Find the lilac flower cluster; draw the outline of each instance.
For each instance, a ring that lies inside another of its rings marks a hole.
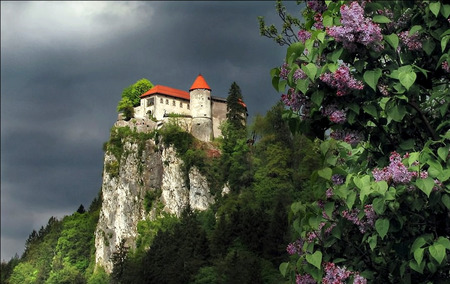
[[[313,279],[311,275],[307,274],[304,275],[298,274],[296,276],[296,284],[316,284],[317,282]]]
[[[328,188],[326,192],[326,196],[327,198],[331,198],[334,194],[333,192],[333,188]]]
[[[381,181],[383,180],[388,182],[401,183],[409,183],[413,177],[426,178],[428,175],[428,173],[423,171],[419,173],[415,172],[410,172],[406,166],[402,162],[402,157],[396,152],[392,152],[390,158],[390,164],[382,169],[376,168],[371,172],[374,177],[375,181]],[[408,157],[407,154],[404,158]]]
[[[409,31],[403,31],[398,35],[403,45],[404,45],[411,51],[417,50],[421,50],[422,48],[422,43],[420,40],[420,36],[418,32],[414,33],[413,35],[409,35]]]
[[[315,13],[314,19],[315,23],[313,24],[313,28],[314,27],[318,30],[320,30],[324,28],[323,23],[323,18],[321,13],[317,13],[316,15]]]
[[[296,70],[295,69],[293,76],[294,81],[296,84],[298,80],[301,79],[306,79],[307,77],[306,73],[301,69],[300,68]]]
[[[325,275],[322,279],[322,283],[325,284],[341,284],[345,283],[345,280],[353,273],[350,271],[346,270],[346,267],[340,267],[331,262],[327,262],[322,265],[324,265]]]
[[[355,79],[350,73],[350,68],[343,63],[333,74],[328,72],[321,75],[320,78],[321,80],[330,86],[337,89],[337,96],[342,96],[348,94],[352,90],[362,90],[364,86],[362,82]]]
[[[331,122],[338,123],[343,124],[346,120],[346,112],[343,110],[338,110],[336,106],[335,105],[331,105],[326,107],[322,110],[323,115],[328,117]]]
[[[305,30],[300,30],[298,33],[298,38],[300,42],[305,43],[305,41],[311,37],[311,33]]]
[[[442,69],[448,73],[450,73],[450,66],[448,61],[444,61],[443,63],[442,61]]]
[[[287,94],[282,94],[281,99],[284,104],[292,109],[292,110],[297,112],[301,110],[301,111],[300,115],[302,119],[306,118],[309,114],[310,108],[310,104],[311,104],[304,95],[304,94],[300,92],[295,92],[294,88],[290,88]]]
[[[309,232],[307,235],[306,241],[309,243],[311,243],[315,241],[315,240],[319,238],[328,236],[336,225],[336,223],[332,223],[330,226],[325,229],[324,234],[323,236],[322,233],[322,229],[325,227],[326,223],[327,222],[321,222],[317,230]],[[329,216],[326,216],[326,213],[323,212],[325,218]]]
[[[378,10],[377,13],[381,15],[383,15],[384,14],[387,18],[391,20],[391,22],[385,24],[389,34],[390,33],[394,32],[397,30],[402,29],[408,26],[409,21],[412,15],[411,14],[411,10],[409,9],[404,12],[396,21],[394,18],[394,13],[390,10],[386,8],[383,10]]]
[[[363,140],[363,138],[361,134],[356,132],[351,131],[337,130],[330,134],[330,137],[334,139],[343,141],[352,145],[352,146],[357,144]]]
[[[327,11],[327,7],[324,1],[316,0],[312,0],[314,1],[307,1],[307,7],[315,12],[319,13],[323,13],[326,9]]]
[[[334,26],[326,29],[328,35],[334,37],[336,41],[341,42],[345,48],[351,51],[356,51],[356,42],[373,48],[374,50],[379,51],[383,49],[382,41],[383,37],[381,33],[381,28],[369,18],[364,17],[364,9],[355,1],[348,6],[343,4],[340,9],[341,15],[341,22],[342,26]]]
[[[351,210],[352,211],[346,210],[342,211],[342,217],[343,217],[354,224],[357,225],[361,233],[364,233],[369,229],[374,227],[377,217],[372,205],[370,203],[369,205],[365,205],[364,212],[364,217],[360,219],[358,216],[360,212],[360,210],[356,208]]]
[[[344,181],[345,177],[341,175],[337,174],[336,174],[331,177],[331,181],[332,181],[334,185],[339,185],[344,183]]]
[[[385,96],[389,96],[388,86],[383,84],[378,84],[377,87],[381,94]]]
[[[286,247],[287,252],[291,255],[298,254],[298,255],[302,255],[302,248],[304,243],[303,239],[299,238],[301,239],[299,239],[292,243],[288,244],[287,249]]]
[[[290,71],[289,69],[289,65],[287,63],[283,63],[283,64],[280,69],[280,78],[285,79],[283,80],[287,80],[288,79],[288,75]]]

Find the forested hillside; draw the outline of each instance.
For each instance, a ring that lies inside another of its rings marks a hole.
[[[209,155],[191,135],[174,125],[161,129],[159,133],[162,143],[175,146],[186,167],[196,166],[208,178],[211,192],[215,193],[216,202],[208,210],[201,212],[193,211],[187,208],[180,218],[162,212],[155,220],[141,221],[138,225],[139,235],[135,251],[122,244],[113,257],[114,267],[112,275],[108,275],[101,268],[94,271],[95,261],[94,233],[101,203],[101,195],[94,200],[86,212],[82,206],[75,213],[60,220],[52,217],[46,227],[31,233],[26,243],[26,250],[22,256],[2,264],[2,283],[221,283],[279,283],[284,281],[278,269],[279,263],[287,259],[286,245],[292,237],[289,224],[289,205],[297,199],[313,200],[312,192],[308,192],[309,175],[318,165],[318,150],[314,143],[301,135],[292,135],[287,124],[282,118],[284,108],[281,103],[276,105],[264,116],[257,116],[251,125],[245,126],[241,116],[236,120],[231,119],[223,128],[224,137],[213,142],[221,150],[221,155]],[[230,193],[222,195],[219,189],[225,183],[229,183]],[[155,197],[146,197],[150,203]]]

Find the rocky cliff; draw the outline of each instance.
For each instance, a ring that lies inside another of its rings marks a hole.
[[[179,216],[188,203],[192,209],[205,210],[214,200],[210,193],[206,178],[194,167],[189,170],[188,179],[182,171],[182,165],[183,161],[178,158],[174,147],[165,147],[154,138],[148,138],[144,136],[131,135],[123,137],[116,137],[116,149],[108,146],[105,150],[102,190],[102,206],[95,235],[96,259],[96,264],[103,266],[109,274],[113,268],[111,257],[123,239],[127,247],[134,248],[137,237],[137,225],[140,220],[156,218],[157,209]],[[134,120],[129,122],[117,121],[114,128],[127,127],[134,129],[134,133],[147,133],[154,130],[155,126],[152,121],[142,120]],[[152,208],[146,208],[145,198],[149,194],[156,199],[152,204]]]

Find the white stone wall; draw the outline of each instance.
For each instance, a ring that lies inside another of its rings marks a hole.
[[[195,89],[190,92],[191,110],[191,114],[193,118],[199,118],[197,117],[206,118],[211,118],[211,100],[210,91],[205,89]]]
[[[141,105],[135,108],[135,117],[138,118],[148,117],[146,112],[150,111],[157,120],[162,120],[164,116],[164,113],[168,114],[173,113],[171,114],[191,115],[190,105],[190,101],[173,97],[161,95],[154,95],[141,99]],[[148,100],[152,98],[154,99],[154,105],[150,106],[148,104]]]

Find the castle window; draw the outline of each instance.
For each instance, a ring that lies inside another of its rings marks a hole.
[[[176,104],[175,100],[173,100],[173,104],[171,105],[176,106]]]
[[[163,104],[163,98],[160,98],[160,103]]]
[[[169,101],[170,100],[166,99],[166,104],[169,105]]]
[[[190,104],[187,104],[187,109],[190,109]]]
[[[183,105],[181,101],[180,104],[180,108],[183,108]]]
[[[147,100],[147,107],[155,105],[154,104],[154,98],[151,98]]]

